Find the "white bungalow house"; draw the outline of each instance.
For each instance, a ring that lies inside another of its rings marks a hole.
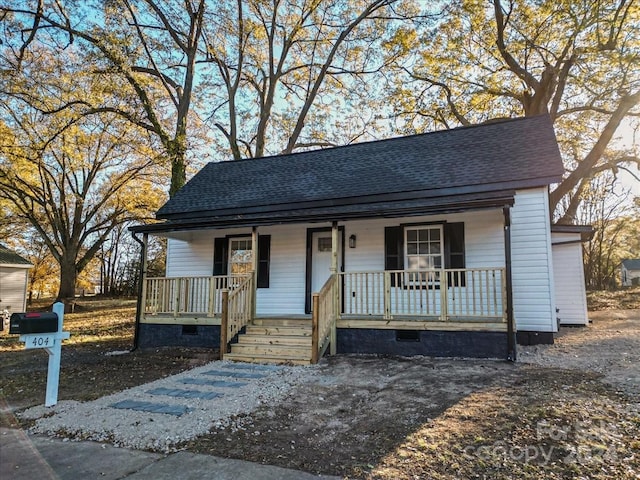
[[[626,259],[621,262],[620,268],[621,270],[621,286],[627,286],[640,285],[640,259]]]
[[[2,319],[5,311],[9,313],[14,312],[21,312],[26,311],[28,278],[28,272],[33,266],[30,262],[5,246],[0,243],[0,319]]]
[[[150,234],[169,238],[165,278],[142,277],[135,346],[180,345],[220,347],[223,358],[264,362],[314,362],[329,348],[331,352],[515,358],[516,341],[551,343],[558,328],[548,193],[549,185],[562,179],[563,167],[552,125],[545,115],[327,149],[256,159],[209,163],[156,213],[160,223],[133,227],[134,234],[144,246]]]

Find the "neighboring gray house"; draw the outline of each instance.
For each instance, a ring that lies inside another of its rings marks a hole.
[[[629,286],[640,285],[640,259],[626,259],[621,262],[621,282],[622,286]]]
[[[27,260],[0,243],[0,316],[5,309],[11,312],[19,312],[27,310],[26,309],[28,278],[28,271],[33,265]]]
[[[310,363],[330,347],[332,352],[515,358],[515,341],[552,343],[558,327],[548,192],[549,184],[560,181],[564,171],[550,117],[537,116],[327,149],[256,159],[209,163],[156,213],[161,223],[137,226],[131,229],[144,245],[151,234],[168,238],[166,277],[143,278],[135,341],[137,346],[182,345],[221,347],[225,358],[250,361]]]

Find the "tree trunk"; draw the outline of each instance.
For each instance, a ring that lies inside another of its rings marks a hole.
[[[185,148],[176,148],[176,151],[170,153],[172,154],[171,162],[172,166],[171,177],[171,182],[168,196],[173,197],[177,192],[186,182],[185,153]]]
[[[56,302],[60,301],[66,304],[71,303],[75,297],[75,288],[77,277],[77,272],[75,262],[69,258],[62,258],[60,262],[60,284],[58,293],[56,298]]]

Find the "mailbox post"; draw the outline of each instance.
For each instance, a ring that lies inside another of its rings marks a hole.
[[[61,357],[61,348],[62,340],[70,338],[70,333],[63,331],[64,303],[58,302],[53,305],[53,313],[15,313],[11,316],[9,333],[20,333],[20,341],[24,341],[26,349],[40,348],[45,349],[49,356],[45,403],[45,407],[54,406],[57,402]]]

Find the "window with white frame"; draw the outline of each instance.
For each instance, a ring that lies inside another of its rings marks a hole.
[[[405,228],[405,265],[408,270],[418,271],[421,273],[408,273],[410,283],[431,284],[438,283],[440,279],[440,270],[443,266],[444,262],[443,233],[442,225],[431,225],[427,226],[411,226]]]
[[[229,238],[229,265],[228,272],[231,274],[244,274],[252,271],[253,258],[252,241],[250,237],[248,238]]]

